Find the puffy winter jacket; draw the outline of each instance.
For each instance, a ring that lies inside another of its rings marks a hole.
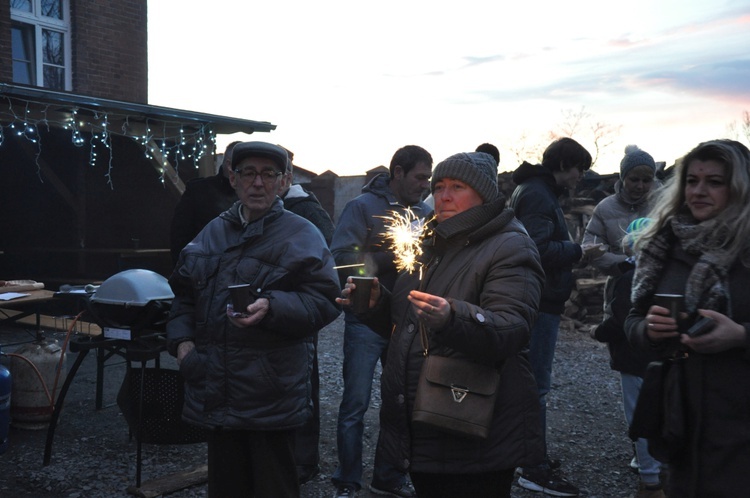
[[[311,416],[310,379],[313,357],[312,335],[337,317],[340,311],[335,301],[340,289],[331,254],[319,230],[306,220],[284,209],[279,198],[261,219],[243,225],[238,214],[239,202],[215,219],[183,250],[170,282],[175,294],[167,328],[169,352],[175,356],[179,342],[190,340],[197,346],[181,361],[180,370],[186,380],[183,418],[190,422],[206,426],[256,430],[280,430],[300,426]],[[270,300],[270,312],[255,326],[237,329],[227,318],[226,309],[229,298],[228,285],[250,282],[260,295]]]
[[[383,457],[404,470],[433,473],[475,473],[508,469],[538,461],[543,458],[537,389],[526,356],[531,327],[536,318],[543,277],[536,246],[510,211],[503,209],[505,198],[492,203],[472,208],[437,225],[434,237],[425,242],[426,273],[420,283],[418,274],[401,273],[391,296],[386,293],[369,315],[372,319],[389,315],[396,328],[391,340],[382,380],[382,400],[379,448]],[[500,372],[500,383],[491,432],[486,440],[470,439],[409,424],[423,357],[417,316],[406,297],[411,290],[419,287],[426,292],[444,297],[450,302],[455,317],[443,329],[429,331],[430,353],[463,358],[495,366]]]
[[[646,195],[638,200],[631,200],[621,185],[619,180],[615,187],[616,193],[603,199],[595,208],[583,236],[582,244],[603,244],[607,252],[598,258],[591,260],[591,264],[608,276],[617,276],[622,274],[620,263],[624,262],[627,257],[623,250],[621,243],[628,226],[633,220],[647,216],[650,208]]]

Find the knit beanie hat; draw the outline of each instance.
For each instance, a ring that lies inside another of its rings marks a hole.
[[[656,167],[655,162],[652,156],[646,152],[642,150],[636,145],[628,145],[625,149],[625,155],[621,161],[620,166],[620,179],[624,179],[631,170],[637,166],[644,165],[648,166],[654,171],[656,171]]]
[[[442,161],[433,169],[431,181],[431,189],[433,193],[436,183],[445,178],[450,178],[462,181],[474,189],[486,203],[496,200],[498,196],[497,173],[497,164],[490,154],[480,152],[457,153]]]

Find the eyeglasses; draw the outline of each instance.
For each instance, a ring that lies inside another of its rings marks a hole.
[[[253,184],[259,175],[263,183],[268,185],[273,184],[277,177],[281,176],[283,173],[272,170],[264,170],[259,172],[251,168],[244,168],[243,170],[235,169],[234,171],[245,184]]]

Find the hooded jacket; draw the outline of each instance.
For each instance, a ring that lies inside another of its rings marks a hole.
[[[203,426],[256,430],[282,430],[300,426],[313,414],[310,393],[310,376],[313,359],[313,334],[335,319],[340,311],[334,299],[341,293],[332,257],[319,230],[306,220],[284,209],[280,199],[276,198],[268,212],[261,218],[243,226],[238,211],[241,205],[240,201],[207,225],[183,251],[170,281],[175,295],[167,328],[168,350],[174,356],[179,343],[190,339],[196,346],[181,362],[180,371],[185,379],[185,398],[183,417],[186,421]],[[230,299],[228,285],[251,283],[261,297],[269,299],[270,311],[256,326],[238,329],[226,317],[226,307]]]
[[[290,187],[284,194],[282,198],[284,204],[284,208],[308,220],[320,230],[326,242],[330,247],[334,230],[334,225],[329,215],[321,205],[319,201],[313,193],[306,190],[301,185],[295,184]]]
[[[543,276],[536,247],[522,226],[504,206],[505,198],[472,208],[434,226],[435,235],[425,242],[423,258],[425,273],[421,283],[418,272],[401,274],[391,296],[384,292],[382,298],[369,315],[373,320],[388,316],[395,326],[382,379],[382,400],[379,449],[383,458],[404,470],[433,473],[476,473],[508,469],[542,460],[543,455],[537,390],[527,357],[527,348],[531,327],[536,317]],[[500,383],[491,432],[486,440],[470,439],[410,424],[420,370],[424,361],[419,331],[419,319],[406,297],[416,287],[449,300],[454,317],[442,330],[429,330],[429,345],[431,354],[464,358],[494,366],[500,371]]]
[[[336,263],[340,266],[364,263],[364,268],[347,268],[339,270],[342,284],[348,276],[358,274],[377,277],[386,288],[392,289],[398,274],[394,261],[394,255],[384,237],[386,231],[384,217],[391,216],[392,211],[403,215],[408,207],[399,203],[389,186],[389,174],[381,173],[364,186],[360,195],[348,202],[339,218],[331,246]],[[422,201],[409,208],[419,216],[424,216],[431,211]]]
[[[558,199],[566,191],[558,186],[552,172],[543,166],[524,162],[511,176],[517,186],[511,197],[509,205],[514,211],[517,218],[521,221],[538,248],[546,278],[538,311],[553,314],[561,314],[564,310],[565,303],[570,296],[574,283],[572,272],[573,264],[580,260],[582,255],[581,247],[571,239],[566,221]]]

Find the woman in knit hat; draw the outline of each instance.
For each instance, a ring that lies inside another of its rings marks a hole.
[[[421,271],[401,274],[391,294],[377,284],[372,287],[369,313],[361,318],[376,327],[393,330],[381,382],[382,400],[378,456],[409,472],[418,497],[509,497],[515,468],[542,460],[543,454],[537,390],[526,353],[531,327],[536,317],[544,277],[537,248],[511,210],[505,208],[505,197],[498,192],[496,162],[489,154],[472,152],[452,155],[433,169],[431,189],[435,202],[435,218],[428,223],[429,232],[422,244]],[[424,359],[420,328],[426,332],[430,355],[455,357],[491,366],[501,372],[490,434],[484,439],[478,439],[411,422],[417,386]],[[348,283],[339,302],[347,306],[353,283]]]
[[[646,217],[650,209],[649,194],[655,182],[656,165],[652,156],[635,145],[628,145],[625,150],[625,154],[620,164],[620,178],[615,185],[615,193],[601,201],[594,209],[591,220],[586,228],[582,242],[582,246],[591,264],[607,275],[616,276],[622,273],[617,266],[627,258],[621,247],[621,241],[629,224],[637,218]]]
[[[591,264],[609,277],[605,285],[603,323],[596,338],[601,341],[615,341],[624,338],[624,316],[613,321],[617,306],[623,299],[616,299],[617,287],[629,287],[632,271],[627,276],[628,283],[624,284],[620,278],[633,267],[626,261],[628,257],[622,243],[630,225],[637,219],[644,218],[650,210],[649,195],[655,182],[655,163],[652,156],[634,145],[628,145],[620,165],[620,178],[615,185],[615,194],[603,199],[595,208],[584,234],[582,246]],[[660,481],[661,463],[649,454],[646,439],[639,439],[635,444],[635,454],[630,466],[638,470],[641,482],[636,498],[663,498],[664,494]],[[621,374],[621,387],[626,420],[630,422],[645,371],[645,363],[641,361],[617,366]],[[608,336],[603,335],[605,331],[610,331]]]

